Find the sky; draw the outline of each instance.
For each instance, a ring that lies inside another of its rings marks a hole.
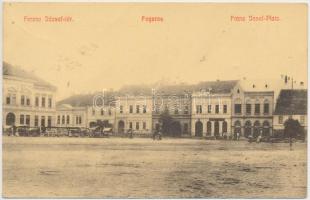
[[[171,3],[167,4],[155,3],[4,3],[3,60],[11,64],[20,66],[53,84],[58,88],[57,99],[62,99],[73,94],[93,92],[111,88],[117,89],[124,85],[133,84],[149,84],[161,81],[175,83],[196,83],[202,81],[222,80],[249,79],[280,79],[282,74],[287,74],[299,81],[307,82],[307,4],[259,4]],[[72,18],[72,22],[44,22],[44,16],[58,17],[63,16]],[[267,16],[276,16],[280,21],[249,21],[249,16]],[[151,23],[141,20],[142,16],[149,17],[160,17],[164,21]],[[31,17],[42,18],[41,22],[32,22],[25,20],[25,15],[27,19]],[[237,17],[244,17],[246,21],[236,21]]]

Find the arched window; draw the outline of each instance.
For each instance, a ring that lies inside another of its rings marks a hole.
[[[244,129],[245,133],[244,131],[244,136],[247,137],[251,135],[252,133],[252,128],[251,121],[247,121],[246,120]]]
[[[227,122],[225,121],[223,121],[222,127],[222,131],[223,133],[227,133]]]
[[[264,121],[263,124],[263,136],[269,136],[270,134],[270,123],[268,121]]]
[[[207,124],[207,134],[210,135],[211,135],[212,127],[212,125],[210,121],[208,121]]]
[[[259,121],[255,121],[254,124],[254,132],[253,130],[254,134],[254,137],[258,137],[260,133],[261,125]]]
[[[7,126],[11,126],[15,125],[15,114],[11,113],[8,113],[6,117],[6,124]]]

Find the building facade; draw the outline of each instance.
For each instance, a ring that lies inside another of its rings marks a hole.
[[[250,135],[256,137],[260,134],[266,135],[272,135],[273,116],[273,112],[274,92],[272,91],[264,90],[256,89],[258,86],[254,86],[252,90],[250,89],[244,90],[240,85],[234,88],[232,98],[232,134],[237,134],[238,132],[243,136],[247,137]]]
[[[305,89],[294,89],[296,90],[288,89],[284,89],[286,90],[281,90],[278,98],[277,99],[275,110],[273,118],[274,123],[273,125],[276,132],[282,133],[284,129],[284,125],[285,121],[291,118],[299,121],[300,125],[304,128],[305,131],[307,131],[307,90]]]
[[[57,112],[56,113],[56,126],[59,127],[87,127],[87,123],[86,125],[87,119],[87,115],[86,117],[87,111],[87,107],[74,107],[68,104],[61,104],[56,107]]]
[[[139,95],[135,96],[127,95],[123,95],[116,98],[115,113],[115,129],[114,129],[117,133],[122,134],[126,133],[130,128],[134,133],[139,134],[150,134],[152,130],[152,97],[150,96]]]
[[[13,126],[44,127],[48,127],[55,126],[56,122],[56,104],[55,100],[56,94],[56,87],[37,77],[33,74],[23,70],[20,68],[9,64],[4,62],[3,65],[3,128],[5,129]]]
[[[88,98],[88,102],[85,111],[85,126],[89,127],[99,120],[106,120],[112,125],[114,133],[124,134],[130,129],[137,134],[151,134],[163,126],[162,115],[169,116],[171,123],[169,129],[169,135],[174,136],[193,136],[198,137],[229,136],[233,136],[238,133],[242,136],[248,137],[250,135],[256,136],[261,133],[264,135],[271,135],[273,127],[274,93],[270,88],[264,87],[247,87],[243,86],[237,81],[218,81],[204,82],[196,85],[184,86],[180,87],[174,86],[169,86],[149,92],[145,89],[133,92],[131,91],[125,96],[126,91],[114,96],[114,103],[99,109],[91,105],[93,101]]]

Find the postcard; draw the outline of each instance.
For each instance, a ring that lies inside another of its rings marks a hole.
[[[2,132],[3,160],[2,194],[4,198],[257,198],[307,198],[307,129],[308,3],[197,3],[121,2],[117,3],[99,2],[3,2]]]

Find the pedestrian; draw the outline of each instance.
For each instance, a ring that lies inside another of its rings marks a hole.
[[[238,141],[240,137],[240,133],[238,132],[237,132],[237,139]]]

